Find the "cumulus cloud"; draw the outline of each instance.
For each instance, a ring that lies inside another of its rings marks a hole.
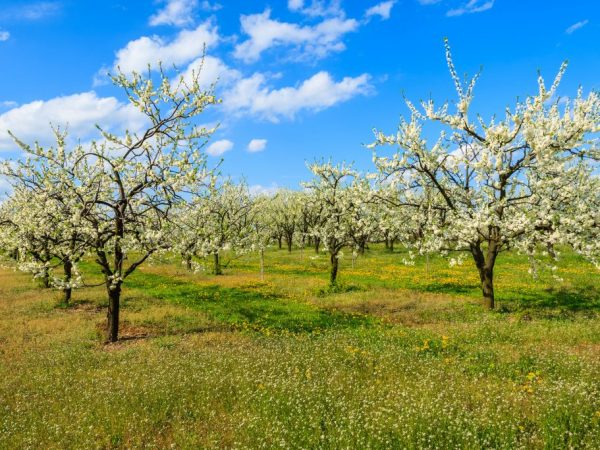
[[[214,83],[218,82],[220,86],[228,86],[234,81],[241,78],[241,73],[235,69],[229,68],[221,59],[208,55],[203,58],[199,58],[190,63],[186,69],[182,74],[184,79],[189,82],[197,75],[199,84],[205,89],[209,87]]]
[[[198,0],[167,0],[165,6],[156,13],[150,17],[149,22],[150,26],[167,25],[171,25],[180,27],[190,25],[194,22],[193,16],[195,11],[198,6]]]
[[[313,17],[338,16],[342,17],[346,15],[340,5],[340,0],[333,0],[329,1],[323,0],[312,0],[309,4],[303,0],[288,0],[288,8],[292,11],[301,13]]]
[[[249,143],[247,147],[247,150],[252,153],[259,152],[263,151],[266,147],[267,143],[267,139],[252,139]]]
[[[494,6],[495,0],[470,0],[461,7],[454,9],[449,10],[446,14],[448,17],[459,16],[466,14],[478,13],[486,11],[490,9]]]
[[[95,125],[97,124],[114,133],[121,133],[126,129],[134,131],[139,130],[145,123],[144,117],[132,106],[121,102],[113,97],[98,97],[94,91],[66,96],[58,97],[45,101],[40,100],[22,105],[0,114],[0,150],[15,150],[15,145],[8,133],[10,129],[18,138],[28,143],[38,141],[42,144],[52,144],[51,122],[54,126],[68,127],[71,136],[83,141],[99,136]]]
[[[209,20],[192,29],[180,31],[173,40],[168,41],[158,36],[145,36],[129,42],[125,47],[117,51],[113,68],[120,67],[123,72],[128,73],[135,71],[141,72],[147,69],[148,63],[155,67],[161,62],[166,67],[185,64],[202,55],[204,49],[214,45],[219,39],[217,28]]]
[[[379,16],[382,20],[386,20],[390,18],[391,12],[396,0],[388,0],[390,1],[385,1],[375,5],[367,9],[365,13],[365,18],[370,18],[374,16]]]
[[[233,142],[224,138],[223,140],[219,140],[212,143],[206,148],[206,153],[212,156],[220,156],[233,148]]]
[[[369,74],[365,74],[355,77],[346,77],[337,83],[328,72],[321,71],[297,86],[272,89],[267,86],[267,79],[263,74],[257,73],[250,77],[239,80],[234,86],[223,95],[224,100],[223,104],[225,109],[235,112],[252,114],[273,122],[278,122],[282,117],[291,119],[302,110],[319,111],[346,101],[358,95],[365,95],[372,91]]]
[[[567,28],[565,31],[566,34],[571,34],[578,30],[582,28],[589,23],[589,19],[586,19],[575,23]]]
[[[4,30],[0,30],[0,42],[5,41],[7,41],[10,37],[10,32]]]
[[[0,19],[5,20],[12,20],[35,21],[43,19],[58,14],[62,8],[62,4],[57,1],[39,1],[37,2],[20,3],[14,2],[12,6],[4,7],[0,11]]]
[[[250,195],[254,196],[263,195],[273,195],[277,193],[281,188],[275,183],[274,183],[269,186],[266,186],[259,184],[250,185],[249,188]]]
[[[313,26],[308,25],[303,26],[293,23],[281,22],[270,18],[271,12],[268,8],[263,13],[241,16],[241,30],[250,37],[236,46],[234,52],[235,57],[246,62],[256,61],[265,50],[275,47],[293,47],[300,57],[322,58],[330,53],[344,50],[345,46],[341,39],[344,35],[357,29],[359,25],[355,19],[345,19],[338,17],[329,18]]]

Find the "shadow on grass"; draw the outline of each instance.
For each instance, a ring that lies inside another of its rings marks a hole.
[[[588,286],[584,289],[564,288],[550,288],[524,292],[506,291],[500,288],[496,288],[496,296],[508,312],[518,310],[530,309],[545,310],[559,310],[571,312],[591,312],[596,313],[600,312],[600,288]],[[447,283],[433,282],[421,286],[417,289],[427,292],[469,296],[475,298],[482,296],[479,285],[475,284]]]
[[[275,330],[293,332],[308,332],[332,328],[351,328],[371,325],[375,319],[359,315],[348,314],[320,309],[314,306],[281,297],[271,293],[265,293],[237,288],[226,288],[215,285],[201,286],[183,281],[157,275],[140,273],[129,279],[129,287],[142,291],[148,296],[197,309],[208,314],[213,320],[239,328],[245,328],[257,330]]]
[[[466,295],[472,295],[475,293],[479,293],[479,285],[474,285],[455,283],[445,283],[433,281],[433,282],[419,286],[418,290],[421,290],[427,292],[443,294]]]
[[[517,308],[556,309],[572,312],[581,312],[585,311],[596,312],[600,312],[600,291],[596,288],[583,289],[548,288],[538,293],[524,294],[511,298],[509,301],[514,304]]]

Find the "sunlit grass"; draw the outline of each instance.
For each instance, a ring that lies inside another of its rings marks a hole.
[[[223,276],[188,273],[174,257],[144,267],[125,283],[121,342],[105,345],[102,338],[105,300],[102,286],[76,291],[72,308],[58,307],[59,293],[38,288],[27,276],[8,269],[0,269],[0,448],[223,448],[596,448],[600,438],[600,274],[575,256],[566,254],[560,264],[561,283],[545,272],[535,281],[527,272],[527,260],[515,254],[502,255],[496,275],[500,310],[491,313],[481,307],[475,271],[468,260],[464,266],[451,268],[440,258],[431,258],[428,270],[421,259],[413,267],[401,264],[402,257],[375,246],[352,267],[348,259],[342,260],[340,292],[327,293],[327,260],[309,251],[269,251],[264,282],[259,278],[257,257],[250,255],[232,262]],[[93,264],[84,264],[90,282],[98,281]]]

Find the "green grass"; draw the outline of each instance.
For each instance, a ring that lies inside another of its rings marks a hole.
[[[257,260],[252,254],[231,263],[223,276],[188,273],[172,258],[146,266],[125,282],[121,342],[106,346],[101,337],[105,317],[103,288],[92,288],[75,292],[76,303],[70,308],[57,307],[59,294],[38,288],[26,275],[0,268],[0,448],[510,448],[597,448],[600,437],[600,273],[577,257],[566,253],[559,266],[560,283],[545,272],[535,281],[527,273],[527,260],[516,254],[501,255],[497,272],[498,311],[488,312],[480,306],[480,294],[471,262],[452,269],[440,258],[432,258],[427,272],[423,260],[410,267],[401,263],[403,255],[375,247],[351,267],[350,260],[341,261],[341,290],[327,291],[327,260],[308,251],[268,251],[266,280],[260,282]],[[98,278],[93,264],[83,264],[91,283]]]

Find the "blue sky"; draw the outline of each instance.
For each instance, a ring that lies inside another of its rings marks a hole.
[[[455,97],[445,64],[442,38],[449,37],[458,71],[471,74],[484,67],[475,95],[474,108],[486,116],[502,110],[517,98],[535,92],[538,68],[547,79],[552,79],[563,60],[571,61],[559,95],[573,95],[580,84],[587,90],[600,88],[600,2],[589,0],[443,0],[351,1],[347,0],[215,1],[191,0],[16,1],[0,0],[0,158],[17,155],[5,131],[9,128],[25,140],[48,142],[49,123],[69,124],[72,135],[84,141],[93,138],[95,122],[116,132],[141,126],[119,91],[107,82],[106,74],[118,65],[125,70],[136,70],[160,59],[170,67],[173,63],[183,72],[197,66],[205,42],[207,58],[204,75],[207,84],[219,75],[218,93],[224,103],[207,114],[203,121],[222,124],[212,140],[210,163],[223,159],[222,172],[238,177],[243,175],[254,188],[294,187],[309,175],[304,162],[323,157],[354,162],[362,171],[371,169],[371,154],[361,145],[371,141],[373,128],[394,132],[400,115],[406,114],[402,93],[414,100],[431,96],[439,102]]]

